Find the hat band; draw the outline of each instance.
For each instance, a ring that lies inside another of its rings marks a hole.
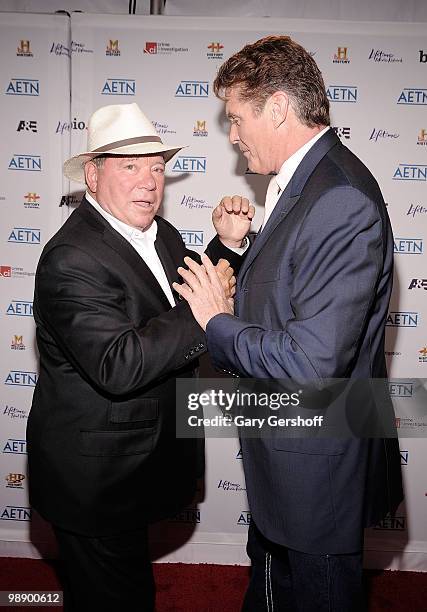
[[[93,150],[93,152],[102,152],[107,151],[111,149],[122,147],[135,144],[154,142],[163,144],[161,138],[157,136],[149,136],[145,137],[141,136],[124,140],[117,141],[100,147]]]

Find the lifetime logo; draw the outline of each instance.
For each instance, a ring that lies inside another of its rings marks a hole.
[[[8,454],[27,454],[26,447],[26,440],[16,439],[8,439],[3,449],[3,453]]]
[[[16,227],[11,229],[8,239],[7,243],[32,244],[40,244],[41,240],[41,230],[34,228],[26,228]]]
[[[358,90],[356,86],[352,86],[330,85],[327,89],[327,97],[330,102],[355,103],[357,102],[358,94]]]
[[[251,512],[249,511],[242,511],[239,516],[237,520],[237,525],[245,526],[249,526],[251,523]]]
[[[419,314],[415,312],[389,312],[386,322],[386,326],[393,327],[417,327],[419,319]]]
[[[4,384],[12,386],[35,387],[37,382],[38,376],[36,372],[12,371],[10,371],[5,380]]]
[[[23,521],[31,521],[31,508],[27,507],[5,506],[0,515],[0,520]]]
[[[423,239],[405,238],[396,237],[394,240],[394,254],[414,254],[418,255],[423,253]]]
[[[185,156],[178,156],[172,168],[172,172],[181,172],[202,173],[206,173],[206,157],[201,157],[197,156],[193,157]]]
[[[427,89],[421,88],[404,88],[398,97],[397,104],[408,105],[427,105]]]
[[[12,158],[9,163],[8,169],[18,171],[35,171],[39,172],[42,170],[42,166],[41,157],[37,155],[14,154]]]
[[[40,94],[40,85],[39,80],[35,79],[12,78],[9,83],[5,91],[6,95],[37,96],[41,95]]]
[[[29,301],[24,301],[12,300],[6,310],[6,315],[13,316],[33,316],[33,302]]]
[[[204,242],[204,232],[200,230],[179,230],[182,238],[186,246],[202,247]]]
[[[181,81],[177,87],[175,93],[175,97],[209,97],[209,82],[201,81]]]
[[[136,87],[134,79],[118,79],[110,78],[106,80],[106,81],[101,91],[101,95],[115,95],[134,96],[136,92]]]
[[[389,385],[389,390],[390,396],[395,397],[408,398],[413,396],[413,383],[405,381],[390,381],[388,387]]]
[[[6,404],[5,408],[4,409],[3,414],[8,416],[12,419],[17,418],[23,419],[24,418],[28,418],[28,417],[27,413],[23,410],[15,407],[16,406],[10,406]]]
[[[69,57],[71,57],[70,48],[66,47],[64,43],[61,43],[53,42],[50,49],[50,53],[54,53],[56,55],[65,55]]]
[[[422,181],[427,181],[427,165],[415,164],[399,164],[393,176],[393,180],[399,180]]]

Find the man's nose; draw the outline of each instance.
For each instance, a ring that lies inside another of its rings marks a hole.
[[[239,139],[237,127],[233,122],[230,126],[229,137],[231,144],[233,144],[233,145],[238,143],[240,139]]]
[[[148,190],[154,190],[156,187],[156,183],[150,169],[144,167],[139,173],[137,180],[137,188],[144,188]]]

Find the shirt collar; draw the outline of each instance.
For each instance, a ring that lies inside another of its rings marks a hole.
[[[85,196],[85,197],[90,204],[106,219],[108,223],[126,239],[130,242],[132,240],[139,240],[144,239],[150,242],[154,243],[157,235],[157,223],[154,219],[152,223],[146,230],[142,231],[127,224],[118,219],[105,210],[100,205],[91,195],[87,190]]]
[[[306,143],[284,162],[275,178],[281,192],[285,189],[303,158],[315,143],[326,131],[330,129],[328,125]]]

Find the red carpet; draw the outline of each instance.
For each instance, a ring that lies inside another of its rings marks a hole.
[[[242,599],[248,579],[249,568],[238,566],[167,564],[155,564],[154,568],[157,587],[157,612],[239,612]],[[379,571],[368,571],[366,575],[369,598],[369,612],[427,612],[427,573]],[[0,558],[0,590],[60,590],[54,564],[46,561],[25,559]],[[13,607],[14,611],[27,612],[32,609],[47,612],[62,609],[55,607]]]

